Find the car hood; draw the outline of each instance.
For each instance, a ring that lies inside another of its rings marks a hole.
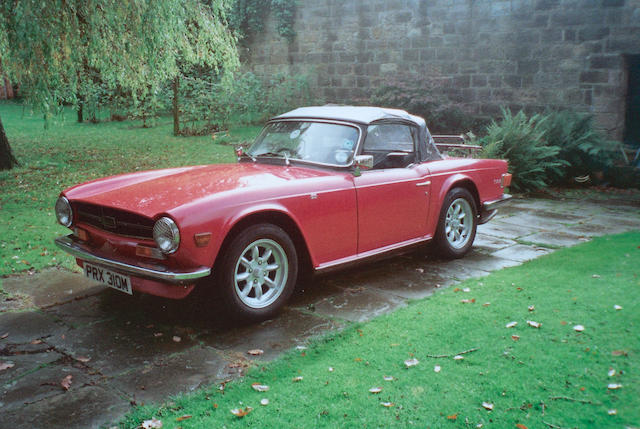
[[[141,172],[110,177],[89,182],[70,188],[62,193],[70,200],[117,208],[141,214],[151,218],[181,206],[215,195],[227,195],[231,193],[240,193],[244,190],[262,188],[287,188],[286,184],[293,180],[318,179],[336,174],[336,172],[304,167],[248,163],[239,163],[185,167]]]

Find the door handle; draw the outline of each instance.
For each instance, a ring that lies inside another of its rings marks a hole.
[[[431,181],[426,181],[424,182],[418,183],[415,185],[419,187],[423,186],[427,186],[431,185]]]

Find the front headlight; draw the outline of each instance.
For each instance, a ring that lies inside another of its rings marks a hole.
[[[180,235],[178,227],[174,221],[167,217],[161,217],[155,224],[153,230],[153,236],[156,243],[162,252],[166,254],[174,253],[178,249],[180,241]]]
[[[73,212],[71,206],[69,202],[66,198],[61,196],[57,201],[55,205],[55,211],[58,222],[62,225],[66,227],[71,227],[73,220]]]

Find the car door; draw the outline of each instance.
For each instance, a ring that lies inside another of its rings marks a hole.
[[[358,254],[393,248],[397,244],[406,244],[426,238],[427,215],[429,206],[430,174],[427,166],[418,162],[416,158],[416,148],[418,137],[418,128],[404,123],[382,123],[368,126],[361,154],[374,156],[374,165],[372,169],[363,171],[360,176],[354,178],[357,198],[358,216]]]

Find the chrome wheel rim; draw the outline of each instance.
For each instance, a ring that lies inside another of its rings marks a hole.
[[[243,251],[235,266],[234,275],[234,281],[235,291],[239,299],[248,307],[256,309],[267,307],[277,300],[284,290],[288,277],[288,263],[285,251],[276,241],[269,239],[259,239],[248,245]]]
[[[445,222],[445,233],[448,243],[454,248],[459,249],[465,246],[470,240],[473,224],[473,212],[471,206],[467,200],[463,198],[458,198],[452,202],[447,211]]]

